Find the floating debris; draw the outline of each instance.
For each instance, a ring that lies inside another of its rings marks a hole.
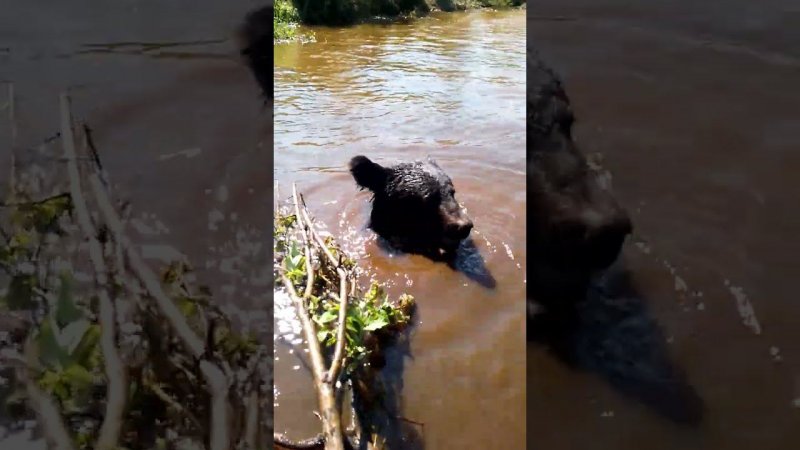
[[[751,329],[755,335],[760,335],[762,330],[759,322],[755,314],[753,306],[748,297],[744,292],[743,288],[731,285],[730,281],[726,279],[724,283],[736,300],[737,305],[737,309],[744,325]]]
[[[183,156],[187,158],[193,158],[199,155],[203,151],[199,148],[192,148],[168,154],[163,154],[159,156],[159,160],[163,161],[166,160],[172,159],[179,156]]]

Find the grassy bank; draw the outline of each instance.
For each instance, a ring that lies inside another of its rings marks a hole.
[[[274,15],[273,20],[274,40],[278,41],[295,39],[296,35],[296,27],[300,19],[298,12],[290,0],[275,0],[274,5]]]
[[[424,15],[432,11],[439,10],[448,12],[453,11],[483,8],[503,8],[516,7],[526,4],[526,0],[275,0],[274,25],[274,39],[278,41],[296,39],[296,27],[298,23],[313,25],[342,26],[349,25],[376,17],[389,18],[414,17]]]

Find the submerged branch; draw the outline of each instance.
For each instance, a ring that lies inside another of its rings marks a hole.
[[[398,304],[392,305],[380,285],[375,282],[367,293],[358,289],[353,260],[349,259],[332,237],[323,237],[311,217],[302,195],[293,184],[287,212],[276,207],[275,240],[276,257],[275,272],[295,307],[307,345],[312,368],[314,387],[318,396],[319,416],[324,432],[313,438],[295,442],[278,433],[273,434],[273,443],[280,448],[339,450],[364,447],[355,445],[350,439],[351,434],[362,439],[371,448],[379,448],[380,433],[371,424],[363,428],[358,421],[351,430],[344,430],[342,418],[341,400],[345,391],[358,384],[358,390],[378,388],[374,383],[374,371],[379,369],[370,366],[372,359],[371,352],[380,352],[410,321],[413,298],[403,294]],[[326,368],[327,357],[330,365]]]

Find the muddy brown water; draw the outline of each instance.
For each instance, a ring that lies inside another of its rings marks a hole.
[[[671,363],[685,372],[686,380],[702,401],[705,413],[697,426],[679,425],[638,397],[625,396],[599,375],[569,368],[536,343],[528,349],[528,448],[557,449],[796,449],[800,444],[800,306],[797,300],[798,246],[800,184],[795,179],[800,167],[800,96],[795,86],[800,77],[800,9],[791,1],[632,2],[579,0],[570,2],[538,1],[529,8],[528,41],[563,76],[578,118],[576,136],[586,153],[602,155],[602,166],[612,174],[615,192],[632,213],[636,231],[624,250],[625,263],[652,317],[661,329]],[[626,331],[598,333],[597,338],[619,339]]]
[[[359,27],[342,31],[318,30],[319,46],[351,55],[342,60],[309,47],[279,49],[275,63],[286,90],[276,89],[279,103],[289,106],[287,116],[276,116],[276,130],[283,130],[274,177],[280,181],[299,181],[317,215],[334,229],[349,230],[349,248],[361,252],[370,268],[421,299],[420,317],[404,373],[403,416],[425,423],[426,448],[517,448],[526,425],[519,399],[527,395],[528,445],[548,449],[795,449],[800,441],[800,304],[796,300],[798,216],[796,212],[800,109],[796,82],[800,77],[800,11],[793,1],[634,2],[602,0],[568,2],[538,1],[528,12],[547,20],[528,20],[528,39],[564,77],[578,117],[576,134],[586,153],[603,155],[602,165],[612,173],[615,191],[632,212],[637,232],[624,250],[625,262],[668,342],[670,356],[703,401],[706,411],[698,427],[676,425],[639,401],[622,395],[597,375],[569,369],[537,344],[521,352],[523,320],[515,301],[525,290],[516,263],[524,267],[524,178],[520,155],[508,149],[522,125],[507,113],[520,107],[522,50],[516,43],[526,26],[513,14],[457,16],[401,27]],[[59,128],[57,93],[71,87],[77,115],[89,121],[119,196],[130,199],[143,225],[140,239],[179,250],[212,270],[212,285],[231,302],[269,312],[259,272],[270,258],[259,252],[244,262],[235,259],[254,238],[236,242],[236,231],[269,229],[272,121],[256,100],[258,88],[236,57],[230,34],[246,12],[262,2],[200,2],[183,0],[168,2],[11,2],[0,16],[0,81],[15,84],[19,150],[34,148]],[[343,167],[347,157],[362,152],[383,163],[431,153],[451,175],[476,224],[476,243],[498,285],[493,293],[461,275],[417,257],[387,257],[362,226],[368,213],[366,194],[357,193]],[[278,361],[278,426],[298,438],[318,431],[306,372]],[[0,125],[0,173],[6,173],[10,130]],[[361,33],[371,44],[347,45]],[[25,436],[1,445],[27,445]],[[242,283],[240,269],[255,273]],[[529,375],[520,374],[527,355]],[[302,121],[298,116],[308,113],[317,120]]]
[[[58,95],[65,89],[71,93],[75,117],[93,128],[95,141],[114,188],[114,197],[129,201],[132,208],[131,236],[154,267],[163,267],[165,260],[185,255],[198,271],[197,282],[210,285],[219,303],[242,321],[238,323],[258,329],[271,347],[271,312],[270,257],[272,194],[272,115],[259,98],[260,92],[247,68],[240,62],[233,36],[245,14],[262,2],[127,2],[102,3],[80,0],[61,5],[41,1],[4,3],[0,21],[0,107],[6,106],[6,82],[14,85],[17,161],[27,167],[51,167],[59,163],[35,150],[60,128]],[[7,180],[11,135],[5,107],[0,120],[0,179]],[[48,155],[62,154],[58,140],[48,148]]]
[[[519,448],[524,445],[525,354],[524,350],[525,236],[525,170],[524,85],[525,11],[437,14],[408,24],[359,26],[343,29],[315,29],[317,44],[275,46],[275,179],[286,194],[294,181],[305,195],[311,211],[359,257],[360,264],[375,277],[389,282],[392,295],[407,291],[418,300],[418,315],[413,328],[409,357],[402,359],[402,383],[399,414],[421,424],[400,448],[450,449]],[[417,256],[391,254],[379,247],[373,233],[365,228],[369,212],[369,194],[358,191],[346,167],[349,158],[362,153],[383,165],[432,156],[454,180],[458,200],[464,204],[475,224],[472,239],[479,254],[461,262],[462,272]],[[276,297],[275,428],[293,438],[307,437],[320,431],[318,419],[312,413],[316,403],[309,372],[296,357],[299,327],[284,297]]]

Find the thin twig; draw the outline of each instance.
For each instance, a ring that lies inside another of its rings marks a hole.
[[[331,366],[326,377],[327,382],[335,384],[338,379],[344,361],[344,357],[346,324],[346,319],[348,304],[348,296],[346,280],[347,278],[342,268],[336,268],[340,278],[340,291],[339,300],[340,302],[339,311],[337,333],[337,340]]]
[[[199,368],[204,377],[211,395],[210,450],[226,450],[230,448],[231,441],[229,425],[229,410],[228,395],[230,382],[229,378],[221,367],[205,358],[205,346],[203,340],[193,331],[175,303],[164,291],[158,278],[134,248],[129,238],[125,235],[122,222],[114,209],[103,184],[96,172],[91,172],[89,182],[101,213],[113,237],[122,249],[129,267],[154,299],[157,305],[180,340],[193,356],[199,360]]]
[[[11,156],[10,154],[11,172],[9,178],[9,186],[11,195],[15,195],[17,186],[16,183],[16,173],[17,167],[16,154],[17,136],[18,132],[17,127],[14,83],[8,83],[8,104],[11,140]]]
[[[313,323],[310,319],[303,300],[297,293],[292,283],[285,274],[286,268],[282,268],[280,276],[296,306],[297,313],[300,317],[308,346],[313,370],[314,378],[323,425],[323,432],[325,436],[326,450],[343,450],[344,448],[340,414],[336,407],[336,398],[334,388],[331,384],[322,381],[325,375],[324,364],[320,343],[317,338]]]
[[[261,440],[259,429],[260,415],[260,396],[257,388],[250,392],[246,401],[245,441],[247,449],[254,450],[258,450],[258,444]]]
[[[316,231],[313,227],[310,227],[310,232],[312,236],[317,242],[335,269],[336,267],[337,271],[340,267],[340,264],[337,258],[331,253],[326,244],[324,240]],[[303,217],[307,223],[311,224],[312,222],[309,215],[304,201],[301,194],[299,195],[301,204],[303,205],[302,211]]]
[[[212,395],[211,416],[211,450],[224,450],[230,447],[230,431],[228,426],[229,408],[227,400],[229,381],[222,368],[204,358],[205,346],[203,340],[193,331],[177,306],[164,291],[157,276],[147,265],[133,247],[130,240],[122,231],[122,223],[104,192],[102,183],[96,175],[89,180],[101,211],[112,234],[121,247],[129,267],[155,301],[160,310],[183,344],[195,358],[201,359],[199,366]]]
[[[62,138],[65,156],[68,160],[67,168],[70,180],[70,193],[78,222],[88,242],[89,254],[96,273],[95,278],[99,303],[99,319],[101,326],[101,345],[108,385],[106,409],[96,446],[100,450],[109,450],[117,447],[122,425],[122,420],[127,394],[127,372],[117,350],[116,339],[116,322],[113,302],[109,295],[107,272],[101,245],[97,237],[98,233],[92,222],[80,183],[80,174],[78,169],[69,100],[65,93],[61,95],[61,116]]]
[[[0,202],[0,208],[6,208],[29,207],[36,206],[55,200],[65,198],[70,198],[70,193],[62,193],[60,194],[53,195],[40,200],[29,201],[21,202]]]
[[[202,424],[192,412],[183,407],[180,403],[163,390],[157,383],[147,380],[145,380],[143,384],[165,403],[169,405],[180,413],[185,415],[199,430],[203,430],[204,428]]]
[[[83,124],[83,130],[85,139],[86,147],[97,170],[100,178],[107,190],[110,188],[105,170],[100,159],[99,154],[92,138],[92,130],[85,124]]]
[[[305,266],[307,274],[307,279],[306,288],[303,297],[307,301],[310,297],[312,290],[314,281],[313,258],[313,254],[310,245],[310,239],[308,235],[311,231],[311,224],[307,224],[302,221],[296,186],[297,185],[293,184],[293,195],[295,210],[296,222],[301,225],[300,229],[301,229],[305,250]]]
[[[346,275],[325,245],[318,237],[301,196],[297,192],[296,185],[293,184],[293,195],[296,217],[296,223],[300,226],[304,242],[307,277],[306,293],[302,299],[298,294],[292,283],[285,274],[286,268],[282,268],[281,277],[294,302],[302,323],[308,344],[312,365],[325,438],[326,450],[344,450],[344,439],[340,413],[336,402],[337,394],[336,378],[342,365],[344,334],[344,320],[346,316]],[[322,250],[334,265],[340,276],[341,295],[345,300],[340,303],[340,326],[338,332],[339,338],[330,370],[326,372],[324,368],[324,360],[322,356],[321,345],[316,335],[315,329],[305,305],[305,300],[310,294],[313,284],[313,267],[311,263],[313,255],[310,249],[311,240],[315,237]]]
[[[282,281],[294,303],[308,344],[313,376],[316,383],[320,383],[325,372],[321,346],[317,338],[315,328],[313,323],[310,319],[302,298],[298,294],[292,283],[285,274],[285,269],[282,268],[280,275]]]
[[[305,229],[312,235],[322,249],[324,253],[335,268],[340,279],[339,307],[339,311],[337,331],[337,339],[331,366],[323,381],[328,383],[335,384],[338,379],[344,360],[346,321],[346,317],[348,305],[347,274],[342,265],[340,260],[334,257],[321,237],[314,228],[306,207],[305,203],[297,193],[296,186],[293,186],[294,201],[298,216],[298,220],[303,226],[303,232],[305,237]],[[303,207],[301,211],[300,203]]]

